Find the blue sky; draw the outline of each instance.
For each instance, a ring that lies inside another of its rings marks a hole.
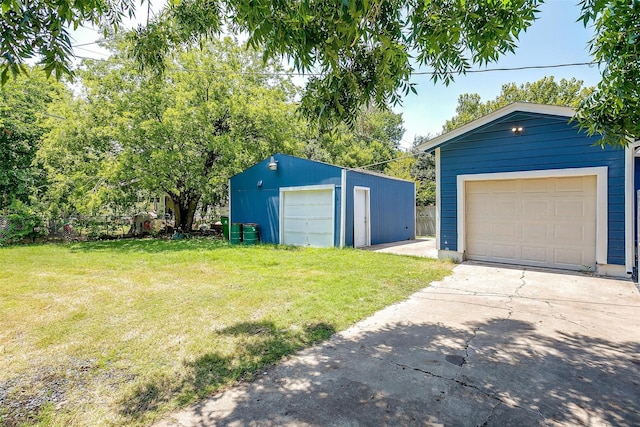
[[[439,82],[435,86],[428,75],[413,76],[412,82],[417,84],[418,95],[412,95],[405,97],[402,107],[395,107],[394,111],[403,114],[406,129],[402,145],[406,147],[410,146],[416,135],[439,134],[445,121],[454,116],[459,95],[466,93],[478,93],[484,102],[494,98],[499,94],[503,84],[513,82],[519,84],[536,81],[546,76],[553,76],[557,79],[575,77],[589,86],[597,84],[600,79],[598,68],[594,66],[579,66],[562,68],[513,71],[499,71],[458,76],[453,84],[445,86]],[[587,45],[593,35],[592,28],[585,28],[581,22],[576,22],[581,10],[576,4],[578,0],[548,0],[540,8],[539,18],[526,32],[522,33],[515,53],[504,56],[496,63],[490,64],[485,68],[504,68],[586,62],[591,60]]]
[[[574,77],[583,81],[587,86],[596,85],[600,78],[600,74],[596,66],[577,66],[562,68],[509,71],[498,71],[457,76],[453,84],[445,86],[441,83],[434,84],[428,75],[417,75],[412,78],[412,82],[416,84],[417,95],[411,94],[404,99],[403,105],[394,107],[394,111],[403,114],[405,132],[402,143],[405,148],[410,147],[416,135],[439,134],[445,121],[454,116],[459,95],[466,93],[478,93],[484,102],[499,95],[502,84],[513,82],[519,84],[536,81],[543,77],[553,75],[557,79]],[[539,18],[526,32],[522,33],[515,53],[503,56],[498,62],[491,64],[484,68],[505,68],[587,62],[591,60],[586,43],[592,38],[592,30],[583,26],[581,22],[576,22],[581,12],[576,0],[547,0],[540,8]],[[81,29],[73,34],[75,44],[85,43],[97,40],[101,36],[97,31],[90,29]],[[75,51],[78,56],[105,57],[108,53],[96,45],[77,47]],[[143,22],[146,18],[146,7],[138,10],[137,22]],[[153,9],[157,11],[164,4],[164,0],[152,0]],[[429,71],[427,68],[416,71]]]

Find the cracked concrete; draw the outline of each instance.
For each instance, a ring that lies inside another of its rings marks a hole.
[[[417,293],[402,303],[386,308],[321,345],[305,350],[272,368],[254,382],[241,384],[159,422],[158,426],[257,425],[325,426],[426,425],[485,426],[524,425],[640,425],[640,297],[633,283],[574,274],[466,263],[457,266],[451,276]],[[452,361],[463,360],[461,366],[447,361],[447,355]]]

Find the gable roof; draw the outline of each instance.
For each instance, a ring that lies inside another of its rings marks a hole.
[[[447,133],[438,136],[416,147],[420,151],[430,151],[457,137],[473,131],[494,121],[511,114],[518,112],[531,113],[564,117],[570,118],[574,116],[575,112],[573,108],[562,106],[521,102],[516,102],[492,112],[482,117],[457,128]]]

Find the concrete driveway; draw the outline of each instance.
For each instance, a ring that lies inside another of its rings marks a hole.
[[[640,295],[632,282],[552,272],[465,263],[457,266],[451,276],[415,294],[406,301],[387,308],[334,337],[324,344],[304,351],[264,373],[257,381],[232,388],[161,422],[159,426],[249,425],[270,426],[353,426],[408,425],[480,426],[539,425],[638,426],[640,422]]]

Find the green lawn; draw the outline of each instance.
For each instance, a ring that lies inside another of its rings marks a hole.
[[[145,425],[175,409],[195,401],[238,380],[251,380],[255,372],[306,346],[319,341],[448,274],[453,265],[433,260],[405,257],[348,249],[307,249],[263,245],[250,247],[230,246],[218,240],[198,239],[181,241],[137,240],[0,248],[0,425]]]

